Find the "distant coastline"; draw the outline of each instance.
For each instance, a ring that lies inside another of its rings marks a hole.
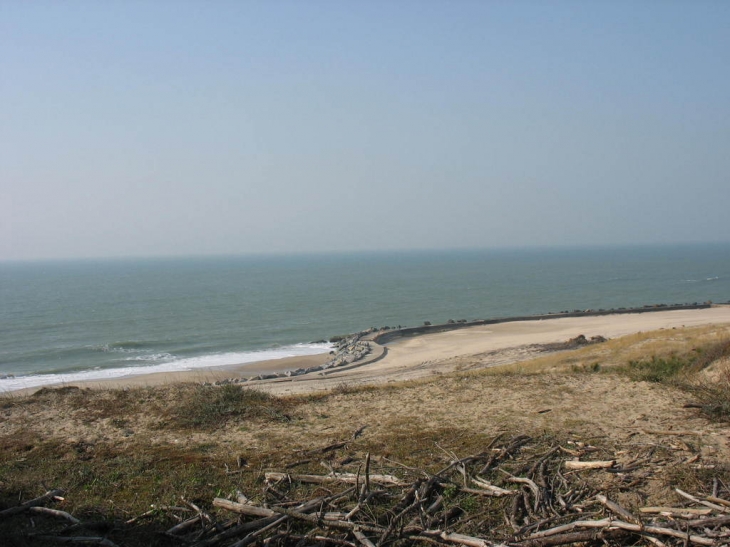
[[[718,305],[730,305],[730,302],[717,304],[706,302],[704,303],[680,304],[665,304],[645,305],[640,307],[592,310],[592,309],[557,312],[549,312],[545,314],[528,315],[468,321],[462,320],[433,325],[424,325],[417,327],[398,328],[381,331],[372,337],[372,340],[381,345],[387,344],[395,339],[434,333],[444,332],[469,327],[522,321],[541,320],[571,317],[590,317],[610,315],[644,313],[664,311],[696,310],[709,308]]]
[[[726,302],[730,293],[730,247],[685,246],[635,249],[383,253],[267,258],[241,257],[187,260],[136,260],[24,264],[0,269],[0,376],[16,377],[12,383],[0,379],[0,390],[21,383],[21,377],[45,384],[200,369],[200,376],[232,366],[253,369],[252,363],[317,353],[324,364],[332,345],[311,343],[380,326],[408,326],[399,331],[371,332],[383,341],[477,325],[609,313],[620,314],[679,309],[674,303]],[[317,366],[309,361],[292,369]],[[643,306],[658,301],[669,305]]]
[[[140,386],[160,386],[184,382],[221,385],[242,384],[280,393],[300,393],[334,388],[342,382],[379,383],[445,373],[454,370],[454,362],[477,363],[489,354],[487,366],[496,366],[529,358],[541,350],[533,349],[563,343],[574,338],[604,340],[638,332],[715,325],[721,330],[730,328],[730,304],[661,305],[611,310],[590,310],[481,320],[387,330],[373,328],[343,337],[330,354],[313,355],[195,370],[155,373],[86,381],[58,381],[32,387],[6,390],[0,394],[31,393],[39,388],[57,386],[70,386],[107,389]]]

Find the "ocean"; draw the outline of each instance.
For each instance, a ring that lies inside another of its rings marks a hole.
[[[662,303],[727,302],[730,297],[730,244],[610,248],[383,252],[307,255],[15,262],[0,262],[0,392],[61,382],[119,377],[131,374],[194,369],[327,352],[331,346],[322,340],[376,326],[412,326],[463,319],[472,320],[583,309],[631,307]]]

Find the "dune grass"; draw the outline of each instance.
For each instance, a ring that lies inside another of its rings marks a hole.
[[[62,487],[69,493],[62,508],[78,516],[96,517],[107,530],[124,527],[122,522],[151,510],[151,506],[180,505],[183,499],[208,508],[213,497],[234,497],[238,489],[255,499],[261,493],[264,470],[296,465],[296,472],[324,473],[321,462],[333,466],[371,452],[384,471],[403,473],[435,472],[455,455],[460,457],[484,450],[493,439],[480,424],[445,422],[441,426],[423,427],[416,417],[396,413],[382,422],[378,435],[366,435],[339,451],[311,453],[315,430],[321,438],[341,439],[343,427],[336,413],[339,402],[370,399],[386,394],[399,396],[405,402],[447,378],[443,376],[393,383],[381,387],[339,384],[329,391],[309,395],[280,397],[239,385],[214,386],[184,385],[116,390],[45,389],[32,396],[2,399],[2,412],[31,409],[35,416],[48,409],[94,427],[108,425],[130,434],[120,442],[92,441],[60,435],[41,435],[22,428],[0,438],[0,509],[41,494],[49,487]],[[451,374],[448,378],[467,383],[476,375],[488,382],[509,383],[512,375],[538,375],[530,385],[537,390],[557,374],[619,374],[633,381],[655,382],[689,393],[701,413],[713,420],[730,421],[730,368],[707,380],[701,373],[730,357],[730,327],[705,327],[643,333],[503,367]],[[155,511],[124,537],[124,545],[167,545],[165,537],[155,533],[175,524],[167,511]],[[445,500],[473,514],[491,514],[493,500],[481,500],[447,489]],[[667,484],[679,482],[698,488],[711,480],[707,470],[684,468],[667,478]],[[226,432],[233,428],[254,430],[259,441],[254,447],[225,444]],[[565,431],[540,431],[536,451],[566,441]],[[507,421],[499,427],[508,435],[523,433]],[[11,538],[13,531],[0,525],[0,534]],[[157,434],[165,434],[169,441],[157,442]],[[218,440],[213,442],[207,432],[216,431]],[[320,409],[329,406],[326,417]]]
[[[666,358],[674,354],[691,352],[694,348],[720,343],[725,340],[730,340],[730,325],[712,325],[699,327],[661,330],[628,335],[602,343],[565,351],[553,352],[537,358],[478,371],[474,374],[498,375],[511,374],[540,374],[548,372],[594,372],[624,365],[632,361],[638,361],[655,356],[659,358]]]

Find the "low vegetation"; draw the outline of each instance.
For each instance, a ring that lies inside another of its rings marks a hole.
[[[661,383],[684,391],[690,394],[695,401],[686,406],[697,408],[708,418],[721,421],[730,421],[730,339],[695,347],[691,351],[681,354],[673,354],[661,357],[654,355],[642,360],[633,360],[623,366],[615,367],[612,371],[627,375],[633,380]]]
[[[265,392],[254,389],[247,389],[234,384],[220,386],[200,385],[192,386],[186,391],[185,396],[169,407],[168,412],[172,426],[183,428],[202,428],[221,427],[232,419],[245,419],[260,418],[274,420],[288,421],[292,419],[286,412],[291,405],[284,404],[284,401]]]
[[[329,485],[265,481],[267,470],[301,474],[362,473],[368,453],[372,473],[391,474],[406,482],[431,477],[455,460],[482,454],[480,470],[491,455],[522,434],[531,439],[481,478],[497,486],[510,488],[509,476],[536,477],[526,466],[549,454],[617,462],[612,470],[584,471],[578,476],[585,519],[606,509],[590,500],[600,492],[633,511],[648,505],[686,507],[689,502],[678,495],[674,487],[707,497],[714,494],[730,498],[730,471],[722,443],[730,416],[730,337],[727,330],[690,330],[649,333],[556,353],[513,366],[451,374],[381,387],[338,384],[331,391],[286,398],[238,385],[214,386],[189,385],[98,391],[74,388],[44,389],[31,396],[0,399],[0,512],[54,488],[63,488],[65,501],[52,505],[84,521],[84,529],[44,516],[0,518],[0,533],[6,546],[45,545],[44,533],[100,537],[119,545],[188,545],[191,541],[164,532],[196,514],[194,506],[212,519],[208,526],[228,527],[239,519],[213,506],[214,498],[236,499],[241,491],[257,506],[292,503],[335,492]],[[536,523],[526,485],[527,506],[515,509],[512,497],[487,497],[465,491],[457,472],[433,490],[442,500],[437,513],[447,520],[432,524],[462,534],[508,540],[516,533],[507,516],[520,528]],[[378,527],[393,521],[393,513],[374,499],[369,518]],[[624,415],[603,411],[598,402],[617,409],[636,403]],[[212,537],[201,524],[195,529],[202,539]],[[383,545],[402,545],[396,532]],[[294,524],[288,530],[301,536],[308,532]],[[638,536],[622,536],[622,541],[643,542]],[[564,465],[557,459],[547,467],[553,471]],[[701,436],[698,429],[722,433]],[[346,533],[339,541],[355,543]]]

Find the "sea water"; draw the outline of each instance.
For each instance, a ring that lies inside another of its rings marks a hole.
[[[463,319],[472,320],[583,309],[630,307],[661,303],[726,302],[730,297],[730,244],[626,248],[439,251],[322,254],[318,255],[153,259],[126,259],[42,262],[0,262],[0,390],[4,391],[61,382],[118,377],[133,374],[206,368],[329,351],[331,346],[322,340],[375,326],[412,326]]]

